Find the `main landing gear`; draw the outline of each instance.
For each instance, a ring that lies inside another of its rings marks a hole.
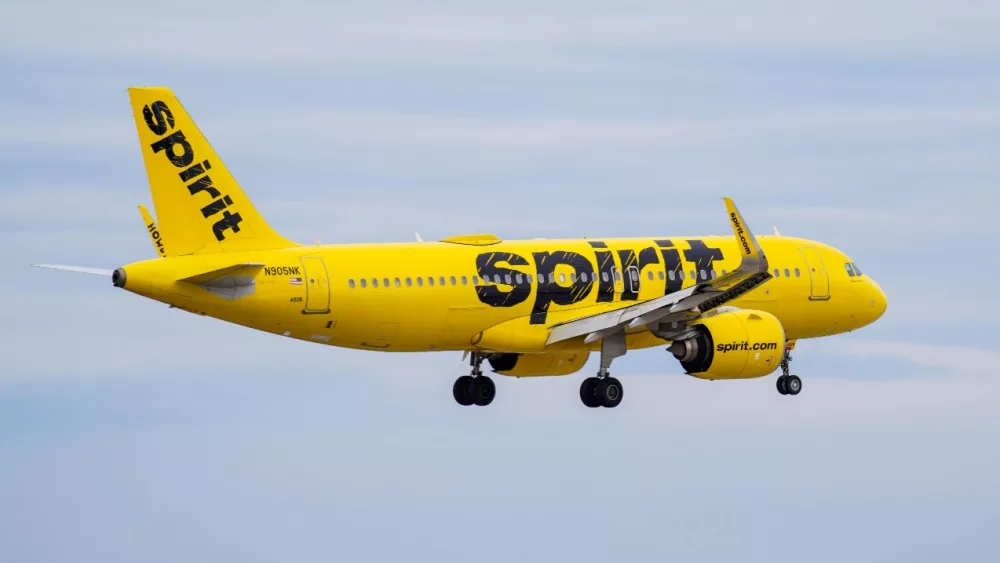
[[[791,360],[790,350],[786,349],[782,358],[780,365],[782,371],[782,375],[778,377],[776,384],[778,392],[783,395],[797,395],[801,391],[802,385],[801,379],[795,375],[789,375],[790,369],[789,365]]]
[[[590,408],[604,407],[613,408],[619,405],[623,398],[623,386],[619,380],[610,376],[609,370],[612,360],[625,354],[626,350],[624,331],[619,331],[611,335],[606,336],[602,341],[601,364],[596,377],[587,377],[582,383],[580,389],[580,398],[584,405]]]
[[[453,387],[453,396],[457,403],[463,406],[469,406],[473,405],[482,406],[488,405],[495,399],[496,388],[492,379],[482,373],[481,365],[486,355],[478,352],[472,352],[470,362],[472,374],[458,377]]]

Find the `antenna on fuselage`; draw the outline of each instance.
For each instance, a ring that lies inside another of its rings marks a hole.
[[[778,229],[776,225],[772,225],[774,234],[776,236],[781,236],[781,234]]]
[[[419,233],[420,232],[415,232],[416,241],[419,242],[425,242]]]

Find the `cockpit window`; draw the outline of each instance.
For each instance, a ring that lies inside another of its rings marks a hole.
[[[851,262],[850,264],[854,271],[857,276],[859,276],[863,275],[863,274],[860,269],[856,266],[856,263]]]
[[[853,277],[857,275],[854,270],[851,263],[846,263],[845,266],[847,272],[849,276],[849,277]]]

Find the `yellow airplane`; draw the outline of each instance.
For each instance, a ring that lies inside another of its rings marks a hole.
[[[776,387],[782,395],[798,395],[803,384],[788,370],[795,341],[847,332],[875,322],[886,310],[886,295],[845,253],[820,242],[784,236],[754,236],[730,198],[724,198],[733,237],[705,236],[504,241],[492,234],[463,234],[438,241],[387,244],[301,245],[285,239],[268,226],[170,89],[149,87],[128,90],[156,213],[156,221],[142,205],[139,209],[159,257],[110,270],[51,265],[44,267],[109,276],[115,286],[190,312],[289,337],[340,347],[396,352],[462,351],[470,358],[471,372],[456,379],[452,392],[459,405],[488,405],[495,398],[495,384],[481,369],[485,360],[496,374],[518,377],[567,375],[581,370],[592,351],[601,354],[597,376],[585,378],[580,388],[581,401],[588,407],[616,407],[624,397],[622,383],[608,372],[613,360],[630,350],[662,346],[694,377],[711,380],[764,377],[781,368]]]

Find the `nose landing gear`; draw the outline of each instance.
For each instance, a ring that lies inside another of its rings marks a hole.
[[[780,365],[783,374],[777,378],[776,387],[779,393],[783,395],[797,395],[801,391],[802,385],[801,379],[795,375],[789,375],[790,371],[790,360],[791,362],[790,350],[786,349],[782,358]]]

